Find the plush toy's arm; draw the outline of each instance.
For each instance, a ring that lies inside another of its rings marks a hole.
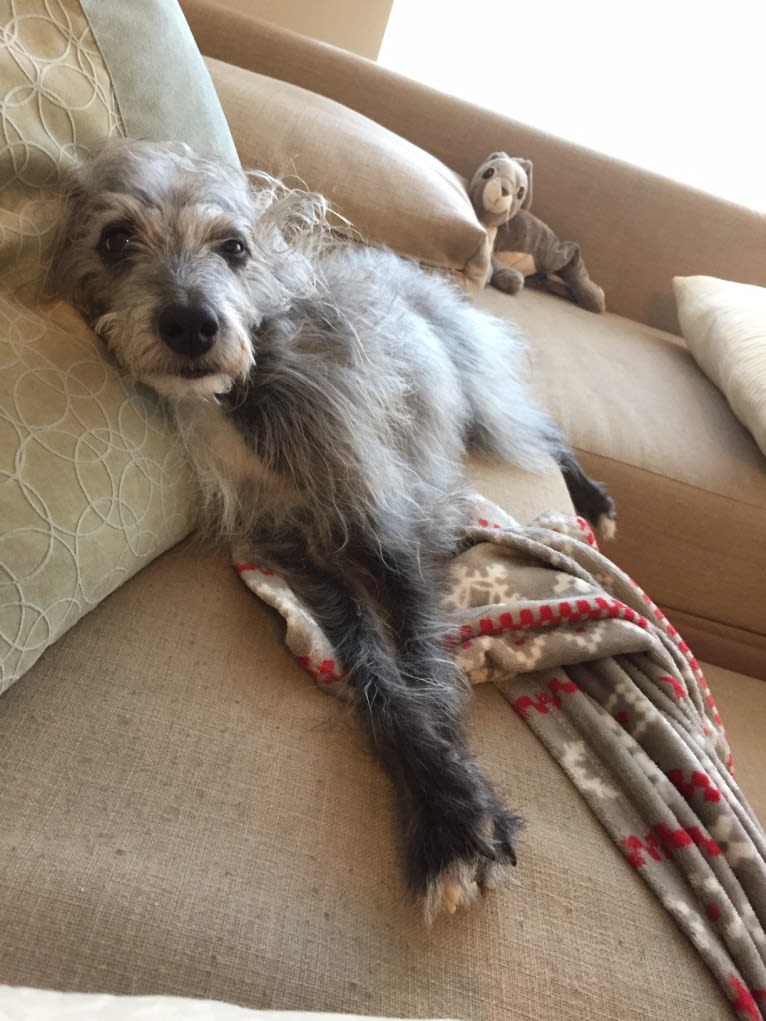
[[[531,265],[522,269],[523,275],[541,274],[546,276],[557,275],[564,281],[572,296],[577,303],[590,311],[601,312],[606,308],[603,290],[590,280],[578,245],[573,242],[562,242],[546,224],[526,210],[520,210],[516,216],[498,228],[494,248],[492,284],[495,284],[495,262],[499,262],[507,272],[517,273],[518,269],[508,270],[506,259],[515,267],[523,268],[518,258],[519,253],[526,253],[532,260]]]
[[[490,282],[496,288],[508,294],[515,294],[519,292],[524,285],[525,273],[516,267],[507,265],[502,262],[497,258],[493,256],[491,262],[492,269],[491,273]]]

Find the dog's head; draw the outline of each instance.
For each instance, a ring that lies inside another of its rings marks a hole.
[[[289,214],[274,187],[252,188],[245,173],[196,155],[184,145],[118,140],[108,142],[93,159],[72,171],[67,182],[65,208],[53,263],[52,281],[55,292],[75,305],[105,342],[130,381],[142,381],[167,396],[220,394],[249,373],[254,361],[253,337],[263,319],[276,313],[301,288],[294,278],[302,261],[289,242]]]

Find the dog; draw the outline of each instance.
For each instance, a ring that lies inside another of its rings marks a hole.
[[[321,197],[203,158],[182,144],[113,140],[69,175],[53,269],[54,291],[77,307],[106,345],[127,380],[148,386],[167,400],[200,480],[208,519],[222,536],[245,535],[263,563],[281,572],[321,625],[344,666],[354,706],[394,787],[403,827],[403,854],[409,888],[424,904],[427,919],[467,905],[510,876],[521,821],[494,789],[468,749],[465,721],[466,685],[445,647],[450,621],[441,605],[448,563],[463,543],[468,491],[460,462],[472,448],[534,471],[558,461],[578,512],[608,534],[616,509],[607,489],[584,474],[556,424],[530,400],[516,376],[519,344],[507,325],[478,311],[454,283],[390,252],[346,241],[328,228],[328,205]]]

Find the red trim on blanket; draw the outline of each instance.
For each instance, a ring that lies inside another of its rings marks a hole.
[[[624,852],[635,868],[643,868],[649,857],[656,862],[671,858],[675,852],[694,845],[713,857],[721,856],[722,851],[715,841],[698,827],[679,828],[672,830],[664,824],[657,824],[642,839],[635,835],[624,836],[620,842]]]
[[[256,571],[264,575],[269,576],[275,573],[273,569],[268,567],[251,562],[234,563],[235,570],[241,575],[247,572]]]
[[[589,522],[584,517],[577,516],[575,519],[580,530],[584,532],[586,541],[589,545],[598,551],[599,549],[595,534]]]
[[[584,534],[584,538],[588,545],[599,551],[598,543],[592,527],[585,517],[577,516],[572,518],[578,527]],[[499,530],[508,527],[499,523],[483,517],[474,520],[477,526],[484,529],[490,529]],[[561,528],[551,526],[550,530],[559,534],[563,534]]]
[[[658,682],[666,683],[670,685],[673,691],[673,695],[676,700],[679,700],[688,696],[688,693],[681,680],[671,675],[663,675],[658,678]]]
[[[486,528],[500,529],[502,527],[499,523],[495,522],[490,523],[490,521],[484,518],[480,518],[476,521],[479,527]]]
[[[527,710],[534,708],[539,714],[546,714],[552,709],[560,708],[562,701],[562,694],[572,694],[580,691],[576,683],[570,680],[563,681],[558,678],[552,678],[548,683],[551,694],[543,691],[532,695],[524,695],[512,702],[512,707],[522,719],[527,720]]]
[[[683,653],[693,670],[703,688],[708,691],[708,686],[698,661],[693,655],[687,643],[683,641],[676,628],[672,625],[663,611],[656,605],[648,594],[631,578],[630,582],[650,610],[653,617],[664,627],[668,634],[675,642],[679,650]]]
[[[755,998],[766,999],[766,990],[756,990],[750,991],[737,976],[732,973],[727,976],[732,989],[732,1004],[741,1017],[755,1021],[761,1021],[762,1017]]]
[[[298,663],[308,671],[319,685],[328,685],[345,679],[343,673],[339,671],[336,661],[332,659],[326,659],[313,665],[308,656],[297,656],[296,659]]]
[[[705,699],[707,705],[711,708],[714,722],[721,728],[723,728],[723,722],[712,694],[708,693]]]
[[[457,645],[467,646],[473,638],[481,636],[493,636],[508,631],[517,631],[578,622],[584,620],[622,619],[644,629],[649,628],[649,620],[618,599],[599,596],[591,599],[564,600],[552,603],[544,603],[535,609],[525,608],[514,614],[509,611],[502,612],[497,619],[486,617],[480,619],[477,626],[461,625],[458,634],[447,635],[447,646],[452,649]]]
[[[711,903],[706,906],[706,913],[708,917],[712,922],[717,923],[720,919],[722,913],[719,905],[715,903]]]
[[[666,774],[668,778],[684,797],[687,802],[691,802],[696,790],[704,791],[703,797],[706,802],[719,802],[722,796],[721,791],[714,786],[710,778],[703,772],[699,770],[693,770],[688,781],[682,769],[670,769]]]

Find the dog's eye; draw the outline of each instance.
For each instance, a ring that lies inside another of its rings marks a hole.
[[[483,179],[488,180],[492,178],[495,174],[495,170],[492,166],[483,172],[482,177]]]
[[[526,190],[524,186],[520,186],[517,192],[517,197],[520,201],[524,198]]]
[[[99,251],[106,262],[117,263],[128,255],[134,236],[128,225],[120,224],[106,227],[102,232],[99,242]]]
[[[246,259],[249,253],[245,243],[241,238],[235,237],[231,237],[221,242],[218,248],[219,253],[231,264],[236,265],[242,264]]]

